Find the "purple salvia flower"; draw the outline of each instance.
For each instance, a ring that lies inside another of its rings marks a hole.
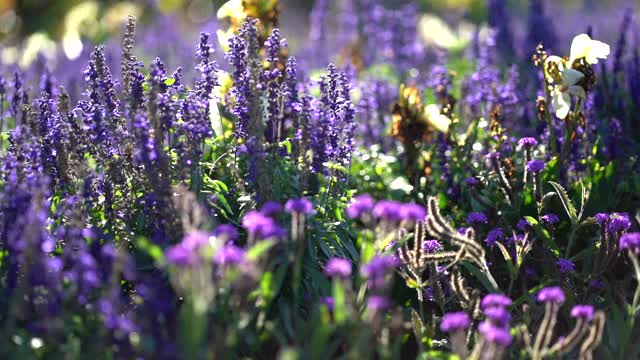
[[[473,212],[469,214],[467,218],[467,222],[471,224],[487,224],[488,220],[486,215],[480,212]]]
[[[518,142],[518,145],[522,147],[532,147],[537,146],[538,143],[536,139],[532,137],[523,137],[525,138],[521,138]]]
[[[226,242],[233,242],[239,237],[239,233],[235,225],[229,224],[222,224],[217,226],[215,230],[214,234],[217,238],[222,239]]]
[[[504,233],[501,227],[490,230],[485,240],[485,243],[489,246],[495,246],[497,242],[504,239]]]
[[[551,214],[546,214],[541,217],[541,220],[545,223],[549,225],[553,225],[559,222],[560,220],[558,216],[550,213]]]
[[[504,307],[498,306],[490,307],[483,310],[485,317],[497,326],[502,327],[507,326],[510,320],[510,315],[508,311]]]
[[[516,226],[518,230],[525,232],[528,232],[532,230],[533,228],[532,224],[526,219],[522,219],[518,221],[517,226]]]
[[[422,205],[411,203],[408,204],[402,204],[400,207],[400,218],[404,220],[411,221],[424,221],[427,214],[426,209]]]
[[[313,210],[313,204],[308,199],[304,198],[297,199],[291,199],[286,202],[285,206],[285,210],[292,213],[307,214],[311,213]]]
[[[603,225],[609,220],[609,215],[605,213],[596,213],[598,214],[594,215],[594,218],[597,223],[602,226]]]
[[[556,266],[557,264],[558,270],[562,273],[567,273],[574,272],[575,270],[575,264],[570,260],[561,258],[556,261]]]
[[[575,318],[581,318],[590,321],[593,319],[595,311],[593,306],[591,305],[576,305],[572,308],[571,312],[571,316]]]
[[[513,338],[510,333],[508,327],[500,327],[495,325],[489,321],[484,321],[479,325],[478,329],[481,334],[485,340],[491,343],[505,347],[508,347],[512,342]]]
[[[443,247],[439,241],[434,239],[430,239],[432,240],[426,240],[423,244],[423,249],[426,253],[431,254],[438,252],[443,250]]]
[[[233,265],[237,265],[241,263],[245,260],[246,254],[245,250],[232,244],[226,244],[219,249],[216,254],[214,258],[214,262],[218,265],[225,266]]]
[[[636,255],[640,254],[640,232],[634,232],[632,233],[627,233],[621,236],[619,242],[619,247],[621,251],[628,250],[632,253]]]
[[[610,217],[609,222],[607,229],[609,233],[615,234],[619,232],[628,230],[631,226],[631,222],[626,214],[620,213],[612,213]]]
[[[400,212],[402,207],[402,204],[396,201],[390,200],[381,200],[372,208],[372,213],[375,218],[384,220],[397,221],[401,220],[401,216]]]
[[[481,303],[481,307],[483,310],[492,307],[507,307],[512,305],[512,300],[508,297],[504,295],[500,294],[488,294],[482,299]]]
[[[255,211],[249,211],[245,216],[242,221],[242,225],[250,234],[255,236],[259,238],[281,237],[282,233],[282,229],[277,225],[273,219],[259,212]]]
[[[359,218],[365,214],[369,213],[374,208],[375,202],[373,198],[368,194],[362,194],[354,197],[352,202],[349,206],[346,211],[348,216],[353,219]]]
[[[540,172],[545,169],[545,162],[542,160],[532,160],[526,163],[526,165],[527,171],[537,173],[535,172]]]
[[[264,203],[260,209],[260,212],[266,216],[273,218],[277,217],[280,212],[282,211],[283,207],[280,203],[273,201],[268,201]]]

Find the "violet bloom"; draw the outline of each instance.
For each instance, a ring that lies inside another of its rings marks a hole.
[[[209,244],[209,240],[211,236],[209,233],[201,231],[191,231],[184,236],[181,243],[182,246],[189,250],[195,251]]]
[[[380,200],[373,208],[372,213],[375,218],[385,220],[397,221],[402,220],[400,216],[402,204],[396,201],[390,200]]]
[[[557,265],[560,272],[563,273],[569,273],[575,271],[575,264],[570,260],[561,258],[556,261],[556,265]]]
[[[335,307],[335,301],[333,297],[323,297],[320,302],[326,306],[328,310],[333,311],[333,310]]]
[[[469,327],[470,323],[470,317],[464,312],[452,312],[445,314],[440,325],[440,330],[447,333],[456,331],[461,330],[465,330]]]
[[[245,216],[242,221],[242,226],[251,234],[259,238],[278,237],[282,235],[282,231],[272,218],[269,217],[260,212],[256,211],[249,211]]]
[[[239,233],[235,225],[229,224],[220,224],[215,230],[214,234],[216,238],[223,239],[224,242],[235,241],[239,237]]]
[[[473,224],[487,224],[488,220],[486,215],[480,212],[471,212],[468,216],[467,221],[468,223]]]
[[[353,219],[359,218],[365,214],[371,212],[374,206],[375,202],[373,198],[368,194],[363,194],[357,196],[353,198],[353,202],[349,206],[346,211],[348,216]]]
[[[553,214],[546,214],[541,217],[541,219],[542,221],[549,225],[553,225],[559,222],[559,218],[557,215]]]
[[[490,320],[493,323],[498,326],[507,326],[510,319],[510,314],[504,307],[496,306],[487,308],[483,311],[486,318]]]
[[[552,287],[547,287],[540,290],[537,295],[537,301],[546,303],[551,302],[561,304],[565,302],[565,296],[563,291],[561,287],[556,286]]]
[[[260,210],[260,212],[266,216],[273,218],[277,216],[282,210],[282,206],[280,203],[273,201],[266,201],[262,206]]]
[[[621,236],[619,242],[619,246],[620,250],[628,250],[632,253],[636,255],[640,255],[640,232],[634,232],[632,233],[627,233]]]
[[[237,265],[243,262],[245,258],[246,254],[245,250],[232,244],[227,244],[220,248],[217,252],[214,258],[214,262],[219,265],[223,266],[230,265]]]
[[[620,213],[612,213],[610,217],[608,226],[607,228],[608,232],[614,234],[619,232],[628,230],[631,226],[631,222],[626,214]]]
[[[485,240],[485,243],[489,246],[495,246],[497,242],[504,239],[504,233],[501,227],[490,230]]]
[[[375,312],[380,312],[385,310],[390,307],[391,303],[387,298],[383,296],[373,295],[374,296],[370,296],[367,300],[367,308],[372,311]]]
[[[527,161],[526,167],[527,171],[536,173],[541,171],[545,169],[545,162],[542,160],[532,160],[528,162]]]
[[[421,205],[413,203],[405,204],[400,205],[400,219],[408,221],[424,221],[425,217],[426,217],[427,213],[426,209]]]
[[[312,212],[313,208],[313,204],[308,199],[304,198],[298,199],[290,199],[286,202],[285,207],[286,211],[293,213],[308,214]]]
[[[470,186],[475,186],[479,184],[479,181],[474,177],[470,177],[466,179],[465,178],[465,183]]]
[[[350,261],[346,259],[334,257],[328,260],[326,264],[324,272],[327,276],[334,277],[339,277],[346,278],[350,276],[352,271],[352,265]]]
[[[526,219],[522,219],[518,221],[517,225],[517,229],[524,232],[528,232],[532,230],[533,228],[532,224],[527,220]]]
[[[502,327],[494,325],[491,321],[484,321],[479,325],[478,329],[481,334],[485,340],[491,343],[505,347],[508,347],[511,343],[513,339],[509,331],[509,327]]]
[[[385,287],[386,283],[385,277],[399,265],[398,260],[392,256],[375,256],[369,263],[365,264],[362,268],[362,274],[368,279],[368,283],[371,288],[381,288]]]
[[[181,267],[190,266],[195,264],[198,260],[198,256],[192,250],[188,249],[182,244],[178,244],[167,249],[165,253],[165,258],[168,263]]]
[[[578,304],[573,307],[570,313],[572,317],[577,318],[581,318],[588,321],[592,320],[594,316],[594,307],[590,305],[582,305]]]
[[[491,307],[507,307],[512,305],[512,300],[508,297],[502,294],[488,294],[482,299],[481,304],[481,309],[485,310]]]
[[[536,139],[532,137],[523,137],[525,138],[521,138],[518,142],[518,145],[524,147],[533,147],[537,145],[538,145],[538,143]]]
[[[500,158],[500,154],[501,153],[493,151],[495,152],[491,152],[486,155],[486,159],[490,161],[497,160],[501,159]]]
[[[603,225],[609,220],[609,215],[605,213],[597,213],[594,217],[595,221],[600,225],[602,226]]]
[[[443,247],[439,241],[434,239],[430,239],[432,240],[426,240],[423,244],[423,249],[426,253],[431,254],[438,252],[443,250]]]

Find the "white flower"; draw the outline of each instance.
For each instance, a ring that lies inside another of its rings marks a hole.
[[[428,123],[432,126],[439,131],[443,133],[447,133],[448,132],[451,121],[446,115],[441,114],[439,106],[435,104],[429,104],[424,110],[425,116]]]
[[[567,118],[571,105],[571,94],[580,97],[585,97],[585,92],[582,86],[576,85],[584,76],[584,74],[574,69],[561,69],[562,84],[555,85],[552,94],[553,98],[552,103],[556,116],[561,119]]]
[[[593,40],[586,34],[579,34],[573,40],[571,46],[569,64],[572,64],[574,60],[581,58],[585,58],[586,62],[590,64],[598,64],[598,58],[606,59],[610,52],[610,46],[604,42]]]

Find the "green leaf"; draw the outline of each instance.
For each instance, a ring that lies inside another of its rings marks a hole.
[[[560,198],[564,208],[572,223],[572,224],[576,224],[578,222],[578,218],[576,210],[571,201],[565,189],[559,184],[550,180],[549,183],[553,186]]]
[[[253,261],[257,259],[269,250],[275,243],[274,241],[270,240],[263,240],[259,241],[254,245],[247,251],[247,258],[249,261]]]
[[[560,249],[558,245],[554,239],[550,236],[549,232],[545,229],[543,225],[538,222],[537,220],[530,216],[523,217],[530,223],[531,223],[534,229],[535,234],[539,237],[543,239],[544,241],[549,247],[555,256],[560,256]]]
[[[462,266],[466,269],[476,278],[480,281],[485,288],[490,292],[498,292],[499,290],[492,283],[486,275],[479,269],[475,266],[465,261],[461,262]]]
[[[422,339],[423,335],[423,328],[424,328],[422,320],[417,312],[412,307],[411,311],[413,328],[416,339]]]
[[[161,248],[157,245],[151,242],[145,237],[139,237],[136,242],[137,247],[152,258],[156,262],[161,264],[164,260],[164,254]]]
[[[343,323],[346,319],[345,295],[344,290],[342,283],[339,279],[333,280],[333,288],[334,310],[334,318],[337,323]]]
[[[168,77],[170,78],[167,78],[164,82],[165,85],[169,86],[173,85],[176,81],[176,79],[172,77]]]

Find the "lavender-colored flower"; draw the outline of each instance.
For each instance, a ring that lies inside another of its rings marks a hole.
[[[513,339],[509,331],[509,327],[502,327],[494,325],[491,321],[483,321],[478,327],[479,332],[480,332],[485,340],[500,346],[507,347],[511,344]]]
[[[312,202],[305,198],[301,198],[297,199],[290,199],[286,202],[285,207],[287,211],[292,213],[307,214],[311,213],[313,209],[313,206]]]
[[[549,213],[551,214],[546,214],[541,217],[541,220],[547,224],[549,225],[553,225],[559,222],[559,218],[557,215],[553,214]]]
[[[372,213],[375,218],[380,219],[386,220],[397,221],[401,219],[401,212],[402,204],[396,201],[390,200],[380,200],[373,208]]]
[[[259,238],[280,237],[282,234],[282,230],[275,222],[272,218],[266,216],[260,212],[256,211],[249,211],[245,216],[242,221],[242,226],[251,234]]]
[[[491,230],[490,230],[485,240],[485,243],[489,246],[495,246],[497,242],[504,239],[504,233],[502,229],[503,228],[496,228]]]
[[[600,290],[604,289],[605,287],[605,286],[604,282],[600,279],[596,278],[594,278],[590,280],[588,284],[589,288]]]
[[[353,201],[346,210],[349,217],[354,219],[356,218],[360,218],[363,214],[368,213],[373,209],[375,202],[373,198],[368,194],[364,194],[353,197]]]
[[[486,215],[480,212],[473,212],[469,214],[467,218],[467,222],[471,224],[487,224],[488,220]]]
[[[500,158],[500,153],[496,151],[492,151],[494,152],[490,152],[486,155],[486,159],[489,161],[499,160]]]
[[[224,239],[225,242],[231,241],[235,241],[239,236],[239,233],[236,227],[236,226],[229,224],[220,224],[215,230],[214,235],[218,238]]]
[[[526,219],[522,219],[518,221],[517,226],[516,226],[518,230],[525,232],[528,232],[532,230],[533,228],[532,224]]]
[[[274,218],[281,212],[283,207],[280,203],[273,201],[268,201],[264,203],[260,209],[260,212],[266,216],[273,218]]]
[[[636,255],[640,255],[640,232],[635,232],[631,233],[627,233],[621,236],[619,242],[619,246],[620,250],[628,250]]]
[[[594,307],[591,305],[576,305],[572,308],[571,312],[571,316],[575,318],[580,318],[584,319],[588,321],[592,320],[594,316]]]
[[[526,165],[527,171],[536,173],[541,171],[544,170],[545,166],[546,166],[544,161],[542,160],[532,160],[526,163]]]
[[[492,307],[507,307],[512,305],[512,300],[508,297],[502,294],[488,294],[482,299],[481,303],[481,307],[483,310]]]
[[[181,266],[188,266],[193,265],[198,261],[198,257],[192,249],[188,249],[184,246],[182,244],[178,244],[167,249],[165,253],[165,257],[167,262],[174,265]]]
[[[350,276],[352,271],[352,265],[350,261],[346,259],[334,257],[328,260],[326,264],[324,272],[327,276],[334,277],[339,277],[346,278]]]
[[[435,239],[430,239],[432,240],[428,240],[424,241],[423,245],[423,249],[426,253],[431,254],[444,250],[442,245],[439,241]]]
[[[367,278],[369,287],[373,289],[383,288],[387,285],[385,277],[399,265],[398,259],[392,256],[375,256],[371,261],[363,266],[361,272]]]
[[[391,306],[391,303],[389,299],[383,296],[375,295],[371,296],[367,299],[367,309],[368,309],[374,312],[379,312],[383,311],[387,309]]]
[[[567,259],[559,258],[556,262],[558,269],[561,273],[569,273],[575,271],[575,265],[571,260]]]
[[[444,332],[454,332],[460,330],[465,330],[469,327],[470,323],[470,317],[464,312],[452,312],[445,314],[440,325],[440,330]]]
[[[402,204],[400,207],[400,217],[402,220],[413,221],[424,221],[427,214],[427,211],[422,205],[411,203],[407,204]]]
[[[470,177],[466,179],[465,178],[465,183],[470,186],[477,186],[479,183],[478,179],[474,177]]]
[[[181,245],[190,250],[198,250],[203,247],[208,245],[210,240],[211,234],[201,231],[192,231],[187,233],[182,240]]]
[[[542,302],[551,302],[561,304],[565,302],[565,296],[563,291],[561,287],[556,286],[552,287],[547,287],[540,290],[537,295],[537,301]]]
[[[504,307],[498,306],[490,307],[483,310],[484,315],[493,323],[498,326],[502,327],[507,325],[510,320],[510,315],[508,311]]]
[[[631,222],[626,214],[620,213],[612,213],[610,217],[609,222],[607,229],[609,233],[615,234],[619,232],[628,230],[631,226]]]
[[[214,258],[214,262],[219,265],[223,266],[232,265],[236,265],[241,263],[245,260],[246,252],[245,250],[232,244],[226,244],[218,250]]]
[[[603,213],[596,213],[598,214],[594,215],[594,218],[597,223],[602,226],[604,224],[609,220],[609,214]]]
[[[328,310],[332,311],[335,307],[335,299],[332,297],[324,297],[321,299],[321,303],[326,306]]]
[[[523,137],[518,141],[518,145],[522,147],[533,147],[538,145],[538,141],[535,138],[531,137]]]

